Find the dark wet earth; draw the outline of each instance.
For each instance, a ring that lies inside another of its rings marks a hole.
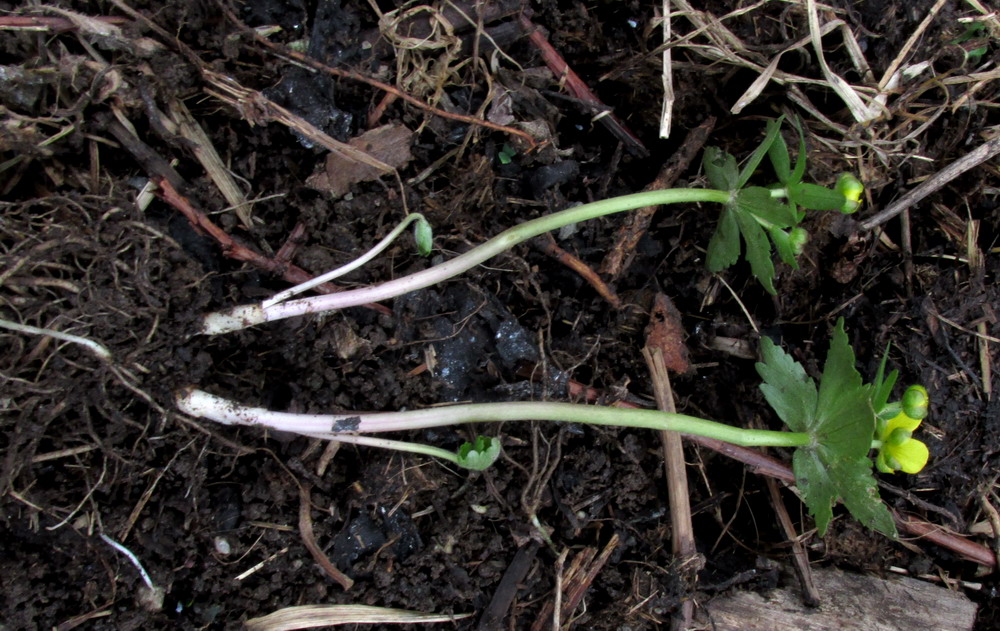
[[[995,547],[990,520],[1000,462],[1000,407],[996,391],[998,277],[995,167],[973,168],[911,211],[908,229],[888,222],[882,242],[827,214],[810,219],[811,240],[799,270],[779,266],[777,298],[762,290],[743,263],[715,278],[703,268],[716,210],[686,204],[657,212],[621,274],[607,278],[621,301],[616,307],[536,243],[524,244],[457,279],[369,308],[296,318],[210,339],[192,334],[204,312],[261,299],[289,285],[278,276],[232,258],[161,199],[138,211],[134,201],[154,169],[111,132],[111,121],[127,120],[153,153],[175,164],[188,197],[241,244],[272,259],[300,227],[289,262],[316,274],[352,260],[388,232],[407,210],[424,213],[436,231],[431,261],[418,256],[408,235],[369,265],[337,281],[351,287],[401,276],[453,257],[516,223],[581,202],[642,190],[706,117],[719,118],[707,142],[744,157],[760,139],[766,117],[794,110],[823,138],[833,133],[788,105],[786,90],[774,83],[738,117],[729,110],[756,75],[676,49],[674,135],[657,139],[662,91],[654,7],[636,2],[532,2],[532,21],[645,146],[646,158],[564,93],[517,25],[518,4],[495,3],[484,27],[508,58],[465,29],[446,47],[397,52],[377,36],[378,22],[368,3],[286,1],[237,10],[248,26],[280,25],[282,45],[308,38],[304,54],[381,79],[442,109],[506,122],[499,94],[509,96],[511,119],[551,140],[532,152],[516,136],[435,115],[398,101],[387,104],[380,120],[414,131],[410,160],[399,164],[400,181],[358,177],[338,199],[310,177],[330,170],[325,152],[288,127],[225,104],[206,92],[205,69],[228,75],[344,142],[364,131],[385,93],[358,81],[310,73],[270,54],[212,2],[130,4],[185,45],[184,49],[114,3],[65,2],[41,15],[77,19],[76,30],[8,31],[2,40],[2,68],[0,317],[97,340],[113,354],[109,363],[78,343],[0,332],[0,494],[2,629],[115,629],[238,628],[242,621],[299,604],[350,603],[470,616],[454,627],[530,629],[552,605],[557,558],[606,554],[577,613],[576,629],[646,629],[667,623],[690,597],[701,603],[730,589],[767,590],[787,580],[776,567],[790,558],[763,479],[727,457],[689,445],[686,452],[696,544],[706,564],[692,585],[672,552],[660,438],[640,430],[526,423],[487,427],[505,446],[500,462],[482,474],[460,471],[428,458],[345,445],[336,450],[306,438],[185,418],[173,410],[174,391],[190,384],[251,405],[301,413],[410,409],[460,401],[582,400],[655,406],[642,347],[655,295],[669,294],[680,313],[692,369],[671,379],[679,411],[743,426],[780,427],[760,395],[752,358],[760,328],[818,375],[833,319],[843,316],[863,374],[873,375],[886,345],[903,383],[923,383],[932,394],[932,414],[922,428],[932,462],[920,475],[886,479],[902,492],[882,491],[889,504]],[[977,145],[997,119],[988,81],[974,106],[943,114],[915,141],[924,159],[848,160],[819,141],[809,146],[817,180],[860,163],[871,195],[865,218]],[[996,576],[942,547],[916,541],[903,545],[862,529],[844,513],[824,540],[807,537],[812,562],[882,576],[892,567],[980,583],[969,595],[982,605],[977,629],[994,628]],[[158,113],[183,100],[253,204],[251,222],[240,222],[176,129],[164,129]],[[880,13],[867,5],[840,13],[863,37],[876,77],[927,12],[893,5]],[[771,4],[726,24],[765,54],[807,34],[802,14]],[[623,218],[613,215],[555,234],[558,246],[599,270],[613,249]],[[963,70],[952,46],[959,10],[951,6],[932,25],[913,59],[934,59],[939,75]],[[401,438],[454,449],[484,428],[451,427],[411,432]],[[324,555],[355,582],[348,591],[324,574],[303,542],[303,512]],[[151,604],[138,572],[100,533],[130,548],[164,594]],[[826,117],[846,126],[852,122],[834,97],[808,90]],[[124,17],[120,32],[102,36],[76,15]],[[799,533],[813,528],[804,508],[785,490]],[[677,186],[704,186],[698,158],[680,176]],[[781,68],[807,74],[810,59],[788,57]],[[828,53],[833,64],[848,65],[840,49]],[[926,93],[927,108],[941,104],[940,94]]]

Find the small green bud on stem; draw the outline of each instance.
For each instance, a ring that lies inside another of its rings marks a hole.
[[[789,242],[795,255],[798,256],[803,252],[805,244],[809,241],[809,235],[808,231],[800,227],[794,227],[789,232]]]
[[[839,176],[834,189],[845,197],[844,205],[840,209],[843,214],[851,214],[855,212],[860,208],[861,200],[861,196],[864,191],[864,186],[853,174],[845,173]]]
[[[911,385],[905,392],[901,402],[904,413],[911,418],[918,420],[924,419],[928,413],[929,403],[929,396],[926,389],[920,385]]]

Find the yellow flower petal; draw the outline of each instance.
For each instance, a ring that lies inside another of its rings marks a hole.
[[[929,458],[929,451],[927,446],[922,442],[916,439],[912,439],[900,445],[896,446],[887,446],[884,448],[892,458],[893,458],[900,464],[900,469],[906,473],[913,474],[917,473],[923,469]]]
[[[887,422],[884,436],[887,437],[892,434],[893,431],[900,428],[905,429],[911,432],[915,431],[920,424],[921,420],[911,418],[903,412],[901,412]]]

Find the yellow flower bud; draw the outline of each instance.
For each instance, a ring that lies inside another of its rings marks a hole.
[[[890,473],[899,470],[912,474],[916,473],[923,469],[929,458],[929,450],[923,442],[912,438],[912,433],[919,425],[922,419],[914,419],[902,411],[887,422],[876,438],[880,442],[879,453],[876,459],[876,465],[880,471]]]

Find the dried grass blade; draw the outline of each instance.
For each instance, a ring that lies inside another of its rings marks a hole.
[[[442,615],[363,605],[303,605],[284,608],[264,616],[247,620],[245,624],[248,631],[285,631],[351,624],[403,624],[452,622],[470,617],[473,614]]]
[[[857,122],[866,123],[880,116],[881,108],[867,105],[856,90],[841,77],[832,72],[825,59],[822,44],[822,36],[817,8],[815,0],[807,0],[807,9],[809,28],[818,60],[824,77],[832,88],[841,98],[848,107]],[[834,20],[827,24],[845,25],[842,20]]]

